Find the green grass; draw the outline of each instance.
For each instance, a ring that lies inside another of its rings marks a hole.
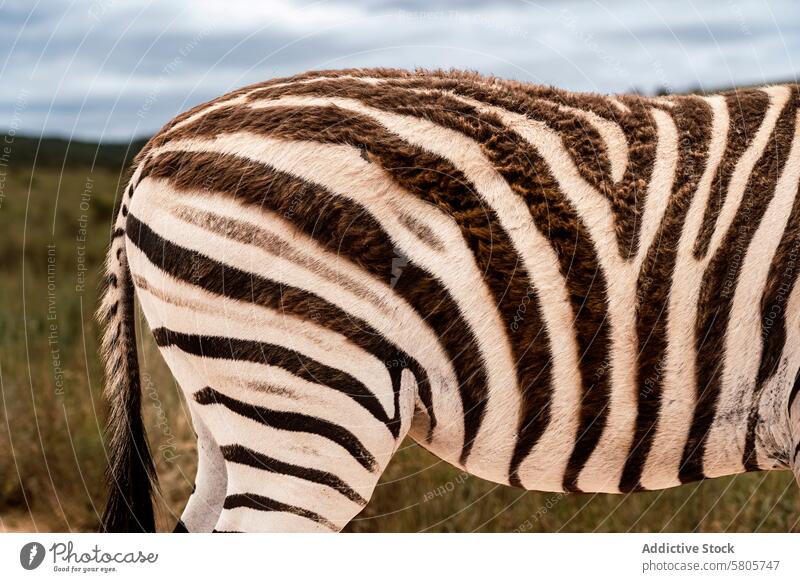
[[[99,330],[93,319],[98,290],[98,276],[107,241],[114,198],[120,184],[118,157],[93,171],[75,162],[62,175],[59,164],[31,172],[29,163],[13,163],[6,173],[0,203],[0,423],[0,517],[31,515],[26,525],[44,531],[84,530],[96,528],[104,497],[102,478],[106,460],[101,431],[105,415],[97,350]],[[690,485],[667,491],[625,496],[577,495],[525,492],[467,476],[407,441],[382,479],[369,506],[348,526],[347,531],[573,531],[800,531],[800,497],[790,473],[749,474]],[[144,410],[162,484],[158,507],[162,529],[170,528],[189,495],[196,463],[193,435],[181,395],[147,333],[140,334],[142,369],[145,380]],[[81,214],[86,214],[86,281],[82,289],[78,286]],[[57,354],[64,382],[59,382],[53,362]],[[48,276],[48,245],[52,245],[53,269]],[[91,189],[88,205],[81,209],[81,199]]]

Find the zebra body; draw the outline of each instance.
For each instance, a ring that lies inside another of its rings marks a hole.
[[[182,519],[191,531],[340,530],[366,503],[379,477],[406,433],[442,459],[488,480],[537,490],[617,493],[671,487],[694,480],[755,470],[797,469],[800,426],[795,379],[800,368],[800,290],[795,286],[800,228],[800,150],[798,86],[776,86],[715,95],[658,97],[584,95],[458,72],[407,72],[381,69],[318,72],[247,87],[185,113],[166,126],[143,150],[121,205],[108,262],[110,286],[104,305],[112,410],[112,479],[126,482],[125,469],[147,444],[138,427],[132,309],[133,288],[167,363],[187,395],[201,448],[196,490]],[[134,527],[113,498],[106,519],[106,529]],[[126,483],[117,492],[142,497]]]

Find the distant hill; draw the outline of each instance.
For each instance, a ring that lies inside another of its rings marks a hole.
[[[15,136],[13,144],[13,164],[31,167],[35,158],[37,167],[85,166],[93,166],[120,171],[126,169],[132,160],[150,138],[142,138],[126,143],[100,143],[84,141],[70,141],[62,138],[48,137],[42,139],[23,136]],[[675,94],[714,94],[736,88],[742,89],[756,85],[743,84],[737,87],[714,87],[710,88],[692,87],[678,92]],[[629,92],[639,94],[668,95],[672,92],[667,88],[661,87],[649,92],[643,92],[634,87]],[[789,84],[798,82],[796,78],[783,82]],[[782,84],[779,80],[768,84]]]
[[[24,166],[31,167],[35,159],[36,167],[57,167],[92,166],[118,170],[126,168],[135,156],[146,143],[147,138],[140,139],[127,143],[95,143],[83,141],[71,141],[61,138],[35,138],[23,136],[14,136],[11,162],[13,166]]]

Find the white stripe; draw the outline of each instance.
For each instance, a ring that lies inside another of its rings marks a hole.
[[[330,529],[309,519],[288,512],[265,512],[242,507],[231,509],[223,509],[220,520],[215,528],[219,531],[237,531],[267,533],[331,533]]]
[[[273,84],[261,88],[264,89],[269,89],[297,85],[304,85],[322,81],[347,80],[351,80],[363,82],[371,85],[375,85],[387,80],[402,80],[410,77],[384,77],[386,78],[367,77],[362,77],[350,75],[343,75],[334,77],[328,76],[322,76]],[[410,78],[419,79],[419,77],[412,77]]]
[[[674,108],[675,104],[672,100],[672,98],[667,96],[657,96],[659,97],[654,97],[649,100],[661,106],[669,108]]]
[[[209,104],[205,107],[183,120],[175,124],[174,126],[157,137],[167,137],[181,128],[192,123],[213,112],[223,108],[243,104],[247,102],[247,96],[257,89],[253,89],[242,94]]]
[[[619,97],[613,96],[606,98],[613,106],[619,110],[619,112],[625,115],[630,114],[630,108],[619,100]]]
[[[639,233],[639,241],[633,269],[636,274],[640,273],[643,262],[652,246],[657,243],[655,237],[661,224],[672,193],[678,158],[678,132],[674,121],[671,115],[658,109],[652,109],[651,113],[656,123],[656,133],[658,137],[655,154],[655,160],[646,195],[641,226]]]

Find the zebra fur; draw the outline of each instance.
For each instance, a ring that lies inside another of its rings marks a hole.
[[[795,262],[800,236],[798,86],[788,85],[710,95],[655,98],[578,94],[465,73],[365,69],[317,72],[246,87],[173,119],[141,152],[121,210],[109,259],[109,274],[132,280],[160,350],[187,395],[201,447],[197,489],[182,520],[190,531],[226,531],[340,530],[366,504],[378,478],[406,434],[450,463],[491,481],[537,490],[622,493],[665,488],[696,480],[754,470],[797,469],[800,425],[794,378],[800,369],[800,297]],[[136,412],[137,406],[115,363],[110,369],[112,409]],[[136,459],[128,453],[112,457],[112,475],[122,475]],[[136,345],[108,341],[114,362]],[[111,285],[104,307],[112,316],[121,292]],[[118,429],[126,419],[118,414],[110,422],[118,435],[143,436]],[[123,452],[142,447],[121,442]]]

